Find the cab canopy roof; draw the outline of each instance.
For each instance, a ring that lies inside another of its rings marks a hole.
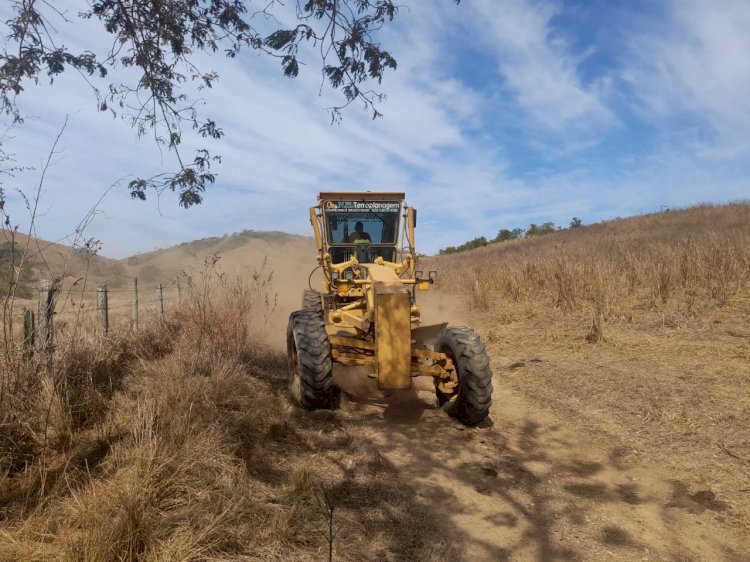
[[[405,193],[401,192],[321,192],[318,197],[319,201],[395,201],[402,202],[405,198]]]

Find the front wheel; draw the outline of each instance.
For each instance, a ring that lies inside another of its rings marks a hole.
[[[287,331],[287,348],[290,391],[294,400],[306,409],[331,408],[333,393],[333,364],[330,345],[324,323],[320,315],[313,311],[304,310],[291,313]]]
[[[485,419],[489,413],[493,388],[492,383],[492,374],[486,349],[480,338],[472,329],[465,327],[448,327],[439,333],[435,346],[435,351],[447,354],[451,359],[457,371],[459,381],[458,392],[452,395],[445,395],[437,389],[437,398],[443,409],[451,416],[468,425],[476,425]]]

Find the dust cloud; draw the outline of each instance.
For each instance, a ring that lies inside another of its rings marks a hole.
[[[472,315],[464,301],[460,296],[438,293],[433,290],[425,292],[417,292],[417,305],[420,307],[422,316],[422,324],[424,326],[446,322],[450,325],[455,326],[471,326],[472,320]]]

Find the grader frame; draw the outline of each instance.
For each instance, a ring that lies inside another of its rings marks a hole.
[[[485,418],[489,410],[492,387],[490,370],[484,347],[478,337],[469,328],[447,328],[447,323],[421,327],[421,311],[416,302],[417,292],[429,290],[436,277],[436,271],[425,277],[419,269],[415,243],[416,210],[406,204],[404,193],[368,192],[322,192],[309,212],[316,243],[318,265],[324,273],[320,289],[305,291],[303,310],[292,315],[288,332],[291,392],[301,404],[309,408],[329,407],[328,372],[333,363],[349,366],[369,367],[381,390],[412,388],[414,376],[429,376],[433,378],[438,399],[445,409],[466,423],[476,423]],[[437,337],[437,345],[432,348],[427,344]],[[355,231],[348,228],[355,221]]]

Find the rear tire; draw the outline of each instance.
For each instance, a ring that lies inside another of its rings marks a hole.
[[[321,295],[319,292],[309,289],[305,289],[303,295],[302,310],[314,312],[322,318],[323,316],[323,312],[321,299]]]
[[[290,392],[295,402],[309,410],[332,407],[333,395],[333,364],[328,336],[321,315],[308,309],[291,313],[287,331],[287,349]]]
[[[459,383],[459,391],[456,397],[446,396],[438,390],[437,395],[440,405],[450,416],[455,418],[467,425],[476,425],[485,419],[489,413],[493,388],[492,383],[492,373],[485,347],[478,335],[472,329],[465,327],[450,327],[442,330],[438,336],[435,346],[436,351],[444,353],[450,356],[458,373]]]

